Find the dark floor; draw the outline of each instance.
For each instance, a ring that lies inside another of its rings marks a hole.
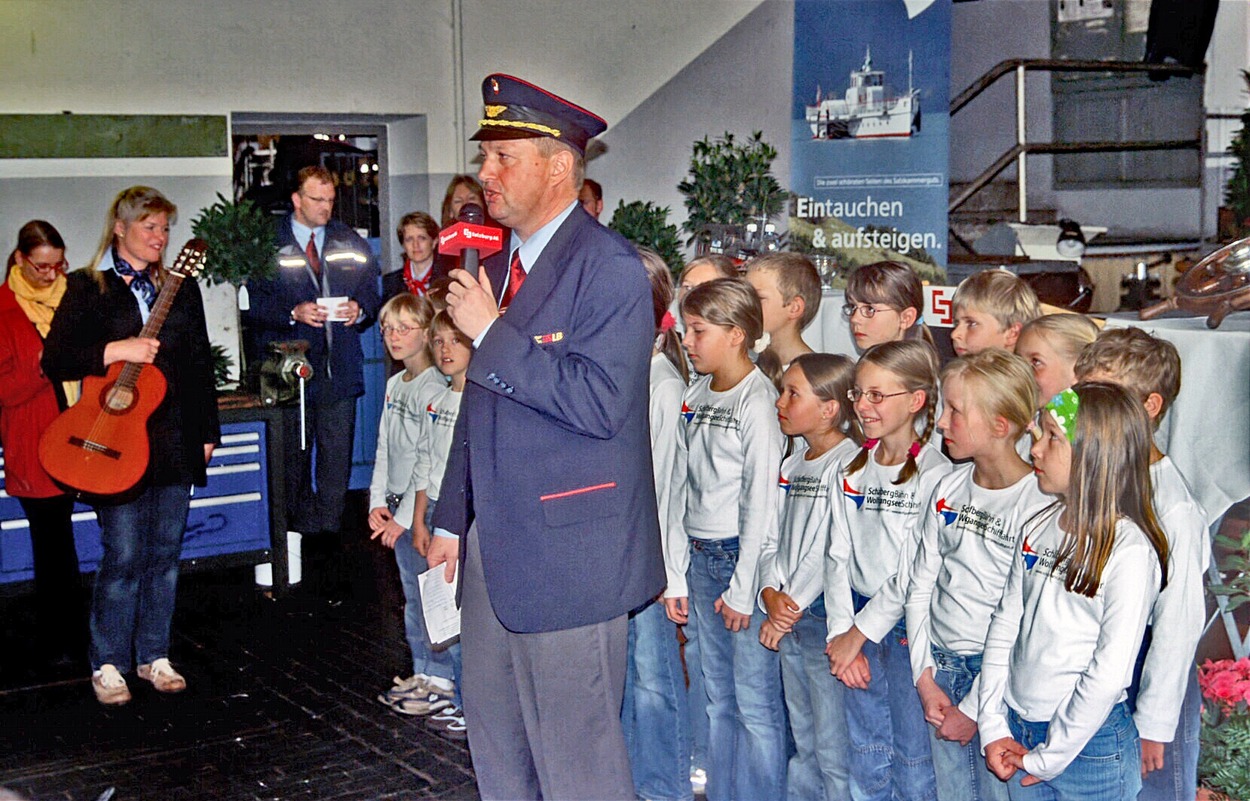
[[[250,566],[185,572],[180,582],[171,657],[190,685],[182,695],[162,696],[132,676],[127,677],[135,699],[127,706],[105,709],[94,700],[85,666],[52,671],[37,664],[30,596],[0,598],[0,786],[39,800],[95,801],[115,787],[114,801],[141,799],[477,799],[466,745],[427,728],[422,718],[402,718],[374,699],[396,676],[409,674],[398,577],[390,553],[356,530],[344,534],[337,543],[305,540],[304,583],[287,598],[273,600],[255,588]],[[354,493],[350,517],[364,520],[364,498]]]

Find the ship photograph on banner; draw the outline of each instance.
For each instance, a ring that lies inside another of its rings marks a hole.
[[[796,0],[792,123],[790,236],[793,248],[812,254],[822,266],[832,264],[842,278],[862,264],[888,259],[907,263],[933,284],[945,280],[949,159],[949,77],[951,0]]]

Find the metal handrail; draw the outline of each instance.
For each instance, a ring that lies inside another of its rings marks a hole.
[[[1026,159],[1029,154],[1058,154],[1189,149],[1202,150],[1202,139],[1111,142],[1028,142],[1026,137],[1025,76],[1028,71],[1065,72],[1152,73],[1187,77],[1204,71],[1178,65],[1115,61],[1079,61],[1044,59],[1011,59],[998,63],[951,100],[950,112],[952,116],[1005,75],[1015,73],[1016,80],[1016,144],[977,177],[948,204],[948,213],[958,209],[1014,161],[1017,166],[1018,217],[1020,222],[1028,222]]]

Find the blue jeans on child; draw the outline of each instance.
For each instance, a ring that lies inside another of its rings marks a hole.
[[[1194,798],[1197,790],[1197,769],[1202,701],[1195,670],[1191,669],[1186,687],[1176,731],[1171,742],[1166,743],[1164,749],[1164,766],[1144,777],[1138,801],[1169,801]],[[1153,642],[1153,626],[1147,626],[1134,668],[1133,681],[1129,688],[1126,700],[1130,713],[1134,713],[1146,656]]]
[[[91,668],[98,669],[104,664],[111,664],[125,673],[136,664],[146,664],[169,655],[170,636],[181,550],[189,506],[189,487],[185,485],[147,486],[138,497],[124,504],[96,506],[103,552],[95,580],[89,624]]]
[[[791,728],[797,751],[790,759],[787,772],[787,801],[843,801],[849,797],[848,731],[844,706],[844,685],[831,674],[825,650],[827,631],[825,608],[822,595],[808,609],[780,643],[782,679]]]
[[[1008,801],[1007,786],[988,770],[982,753],[979,734],[974,736],[966,747],[952,741],[938,739],[936,729],[929,727],[930,742],[937,783],[937,794],[940,801]],[[960,655],[934,645],[931,649],[936,665],[934,677],[939,688],[945,692],[952,704],[958,704],[965,699],[981,669],[982,654]]]
[[[1140,744],[1136,727],[1125,703],[1118,703],[1112,710],[1107,719],[1071,764],[1057,778],[1026,787],[1021,786],[1023,771],[1016,771],[1009,783],[1009,795],[1012,801],[1134,801],[1141,787],[1141,763]],[[1008,722],[1013,738],[1031,750],[1045,741],[1050,723],[1025,721],[1013,710],[1008,707]]]
[[[691,769],[701,769],[706,771],[708,760],[708,701],[702,673],[698,635],[692,621],[683,627],[686,638],[684,649],[686,671],[688,682],[687,702],[691,736]]]
[[[759,630],[764,615],[756,609],[747,628],[731,633],[712,606],[728,587],[738,560],[738,539],[704,540],[691,538],[688,574],[690,618],[698,633],[701,665],[709,703],[708,782],[706,790],[708,801],[729,801],[733,799],[769,799],[785,797],[786,741],[779,655],[759,643]]]
[[[869,664],[871,679],[867,690],[846,689],[844,699],[851,741],[850,758],[851,798],[855,801],[931,801],[936,798],[936,782],[930,748],[927,722],[911,677],[910,659],[904,622],[900,622],[877,643],[865,642],[862,651]],[[869,599],[855,593],[854,605],[856,610],[862,609]]]
[[[1172,801],[1179,799],[1187,800],[1196,796],[1202,699],[1197,680],[1197,670],[1191,670],[1187,684],[1176,731],[1172,740],[1164,746],[1164,767],[1150,773],[1143,779],[1142,788],[1138,796],[1139,801]]]
[[[634,786],[639,797],[657,801],[692,801],[693,795],[690,780],[690,733],[685,682],[680,659],[676,625],[668,619],[663,603],[652,601],[629,617],[628,657],[622,716],[622,725],[631,763]]]
[[[460,707],[460,646],[458,642],[440,651],[433,651],[426,630],[419,588],[418,576],[429,569],[425,557],[421,556],[413,545],[411,533],[404,533],[395,544],[394,551],[405,599],[404,617],[405,633],[411,653],[413,673],[445,679],[455,683],[455,704]],[[427,527],[432,519],[435,503],[430,501],[425,517]]]

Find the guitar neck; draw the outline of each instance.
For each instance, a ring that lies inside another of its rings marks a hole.
[[[184,278],[181,273],[168,272],[159,295],[139,336],[146,338],[157,338],[172,306],[176,294]],[[143,366],[135,363],[126,363],[120,373],[116,384],[125,387],[133,387]]]
[[[150,312],[149,316],[139,335],[140,337],[157,338],[165,321],[184,276],[180,273],[168,272],[166,276],[160,293]]]

